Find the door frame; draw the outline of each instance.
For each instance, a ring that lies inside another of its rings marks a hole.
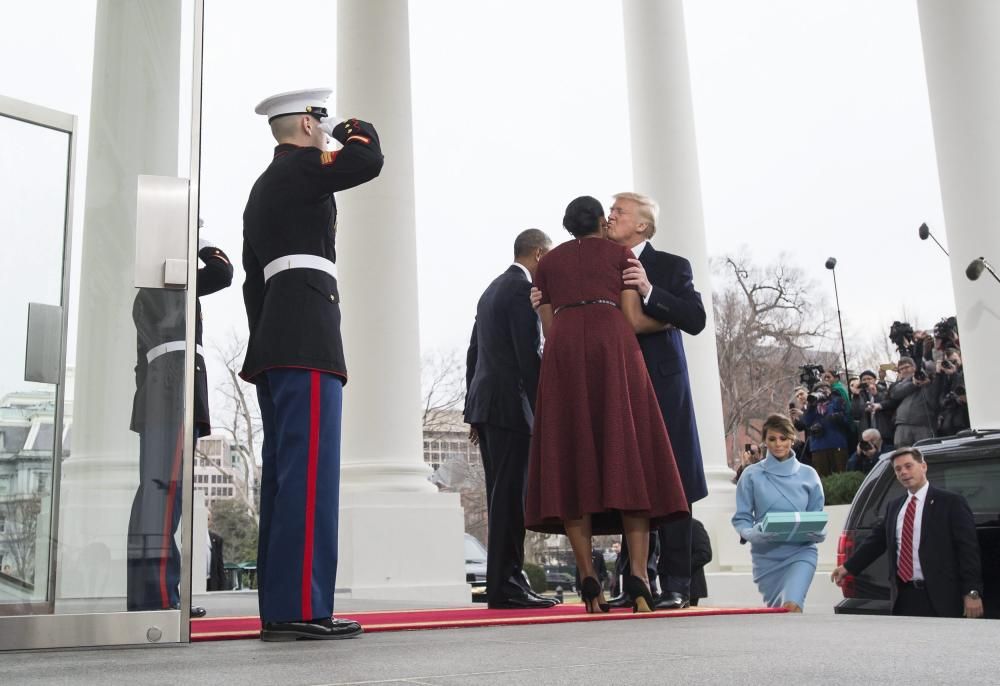
[[[78,118],[74,115],[0,95],[0,115],[21,122],[61,132],[68,135],[67,171],[63,230],[62,279],[60,298],[61,315],[59,365],[59,378],[56,386],[55,405],[53,420],[53,458],[50,488],[48,572],[45,600],[41,603],[47,605],[50,614],[54,608],[56,585],[57,548],[58,536],[53,534],[58,528],[64,424],[66,363],[67,348],[72,246],[72,225],[75,183],[76,149]]]
[[[73,211],[78,120],[76,116],[0,95],[0,114],[13,119],[67,133],[69,140],[63,259],[62,312],[59,383],[56,392],[56,413],[53,420],[60,429],[54,432],[54,453],[51,493],[52,500],[49,545],[49,574],[46,601],[49,614],[0,616],[0,651],[13,650],[135,645],[171,645],[190,642],[190,611],[192,595],[193,472],[194,440],[184,440],[182,462],[180,610],[64,614],[53,614],[56,595],[56,576],[62,444],[65,401],[65,385],[72,256]],[[185,339],[184,432],[189,439],[194,436],[194,383],[199,214],[204,13],[204,0],[193,0],[190,160],[187,233],[188,237]]]

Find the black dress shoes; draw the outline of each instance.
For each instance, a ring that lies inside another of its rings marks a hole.
[[[207,611],[204,607],[200,606],[191,606],[190,611],[190,618],[201,618],[207,616]],[[180,609],[178,604],[172,604],[170,609],[178,610]]]
[[[490,609],[543,609],[555,606],[558,603],[553,599],[528,594],[526,593],[519,595],[506,597],[501,600],[487,603]]]
[[[262,641],[277,642],[303,640],[331,640],[352,638],[363,633],[361,625],[355,621],[343,619],[326,618],[316,620],[274,623],[264,623],[260,637]]]
[[[656,610],[666,610],[681,609],[690,607],[689,596],[676,592],[665,592],[660,597],[655,606]]]
[[[632,606],[632,600],[627,594],[623,593],[608,600],[608,605],[612,608],[624,608]]]

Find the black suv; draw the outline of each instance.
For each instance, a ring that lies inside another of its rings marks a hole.
[[[984,585],[983,593],[985,617],[1000,618],[1000,430],[963,432],[959,436],[921,441],[917,445],[923,454],[928,465],[928,479],[934,486],[959,493],[965,497],[973,511],[980,545]],[[841,564],[853,554],[855,547],[869,535],[876,521],[884,516],[889,503],[903,495],[905,489],[897,482],[887,454],[882,456],[861,485],[854,499],[838,543],[837,565]],[[834,607],[837,614],[890,614],[887,562],[884,555],[857,576],[846,578],[842,587],[844,599]]]

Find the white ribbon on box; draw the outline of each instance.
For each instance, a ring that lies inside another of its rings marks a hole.
[[[791,531],[785,541],[790,543],[795,536],[800,526],[801,522],[801,513],[796,511],[790,514],[794,514],[795,524]]]

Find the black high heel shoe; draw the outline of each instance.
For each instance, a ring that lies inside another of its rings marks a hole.
[[[585,605],[586,613],[594,613],[592,602],[601,596],[602,588],[596,577],[585,577],[581,583],[581,597]],[[610,605],[606,602],[596,604],[601,613],[608,613],[610,610]]]
[[[625,592],[632,598],[633,604],[633,612],[652,612],[654,605],[652,595],[647,585],[641,578],[631,575],[626,575],[624,581]]]

